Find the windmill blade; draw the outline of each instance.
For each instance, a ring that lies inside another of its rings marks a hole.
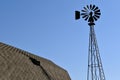
[[[86,6],[89,10],[90,9],[88,5]]]
[[[95,9],[95,5],[94,4],[91,10],[94,10]]]
[[[90,4],[90,8],[92,11],[92,4]]]
[[[100,9],[99,9],[95,11],[95,13],[99,13],[100,11]]]
[[[95,15],[95,16],[97,19],[101,17],[99,15]]]
[[[97,20],[97,19],[94,15],[93,18],[96,22]]]
[[[83,7],[85,11],[87,11],[89,10],[85,7]]]
[[[88,15],[85,19],[85,21],[88,20],[89,16]]]
[[[81,13],[81,15],[87,15],[87,13]]]
[[[99,9],[98,7],[94,7],[96,8],[92,10],[95,11]]]
[[[94,12],[96,13],[93,14],[97,15],[101,15],[100,11],[99,13]]]
[[[83,12],[87,12],[85,10],[81,10]]]
[[[85,18],[89,15],[83,15],[82,18]]]

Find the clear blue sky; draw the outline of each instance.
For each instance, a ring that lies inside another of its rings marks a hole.
[[[74,16],[74,11],[76,10],[80,10],[86,5],[91,3],[92,4],[96,4],[101,9],[101,13],[102,13],[101,17],[96,23],[95,27],[97,39],[103,64],[104,69],[106,77],[106,80],[119,80],[120,64],[120,36],[119,38],[120,32],[120,1],[118,0],[65,0],[0,0],[0,41],[14,46],[35,54],[46,58],[51,60],[68,71],[72,80],[86,80],[87,64],[88,47],[89,27],[87,24],[87,22],[82,19],[78,20],[80,21],[75,21]]]

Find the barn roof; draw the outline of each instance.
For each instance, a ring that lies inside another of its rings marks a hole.
[[[37,56],[32,54],[28,52],[17,48],[3,43],[1,41],[0,43],[0,80],[71,80],[67,71],[64,69],[60,67],[51,61],[42,57]]]

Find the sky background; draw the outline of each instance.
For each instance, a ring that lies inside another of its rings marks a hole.
[[[120,64],[120,32],[120,1],[118,0],[0,0],[0,42],[3,42],[24,50],[30,52],[48,59],[53,61],[53,62],[67,70],[72,80],[86,80],[87,72],[87,67],[88,49],[89,27],[86,21],[85,21],[81,18],[80,20],[76,21],[74,18],[74,11],[83,9],[83,7],[90,4],[94,4],[98,6],[101,10],[102,15],[101,15],[100,19],[96,22],[95,29],[97,39],[101,56],[104,70],[106,78],[106,80],[119,80]]]

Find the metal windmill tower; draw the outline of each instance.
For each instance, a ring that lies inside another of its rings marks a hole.
[[[86,20],[84,21],[88,21],[88,25],[90,26],[89,41],[89,45],[88,58],[88,67],[87,76],[87,80],[105,80],[105,77],[103,68],[101,59],[98,46],[96,37],[94,27],[95,23],[94,22],[98,20],[96,19],[99,19],[101,14],[100,11],[100,9],[96,6],[91,4],[89,5],[88,5],[84,7],[83,6],[83,11],[82,9],[80,14],[80,11],[75,11],[75,18],[76,20],[80,19],[80,16]]]

